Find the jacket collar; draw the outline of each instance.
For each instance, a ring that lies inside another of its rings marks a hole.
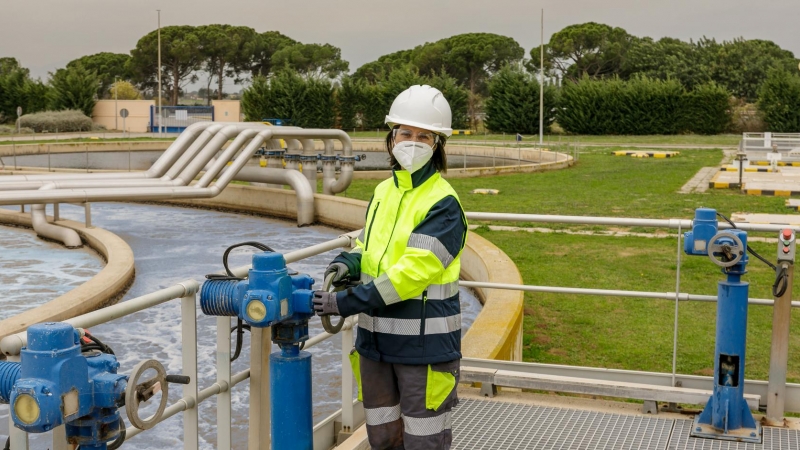
[[[403,191],[409,190],[418,187],[423,184],[435,174],[437,173],[433,161],[429,161],[427,164],[412,174],[407,171],[402,169],[397,164],[393,169],[393,177],[395,186],[399,189]]]

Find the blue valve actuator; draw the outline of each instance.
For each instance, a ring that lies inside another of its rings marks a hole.
[[[22,350],[20,367],[9,396],[11,413],[15,426],[31,433],[47,432],[60,425],[65,424],[69,441],[82,447],[92,448],[115,439],[120,433],[118,408],[124,405],[124,396],[127,385],[127,376],[117,374],[119,364],[113,355],[101,353],[82,354],[78,331],[67,323],[43,323],[29,326],[27,347]]]
[[[314,280],[308,275],[289,275],[283,255],[274,251],[254,254],[251,267],[247,280],[209,279],[203,284],[200,294],[201,308],[204,314],[220,316],[237,316],[250,325],[256,327],[269,327],[279,323],[307,320],[314,315],[312,301]]]
[[[708,246],[711,242],[712,237],[716,235],[718,230],[718,223],[715,209],[707,208],[697,208],[695,218],[692,225],[692,231],[684,233],[684,250],[686,254],[703,256],[708,255]]]

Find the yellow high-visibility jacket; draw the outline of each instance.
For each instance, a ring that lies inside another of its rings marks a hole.
[[[431,162],[413,174],[403,170],[395,170],[392,177],[378,185],[368,207],[366,225],[350,255],[360,255],[360,278],[363,284],[337,294],[337,303],[342,317],[359,313],[356,348],[359,354],[373,360],[406,364],[430,364],[460,359],[461,320],[458,287],[460,260],[467,234],[467,223],[457,194],[435,169]]]

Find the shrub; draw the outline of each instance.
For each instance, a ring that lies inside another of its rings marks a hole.
[[[7,125],[0,125],[0,134],[4,135],[9,134],[17,134],[17,130],[15,126]],[[31,134],[34,132],[31,128],[25,127],[21,127],[18,134]]]
[[[772,69],[769,73],[766,80],[762,85],[759,91],[758,106],[770,131],[777,132],[800,132],[800,77],[781,69]]]
[[[539,83],[531,74],[521,69],[508,66],[499,71],[492,79],[489,84],[490,97],[486,100],[486,127],[495,132],[534,134],[539,133]],[[552,86],[545,86],[544,97],[544,127],[547,132],[555,119],[556,105],[556,89]]]
[[[63,132],[86,131],[92,130],[93,124],[92,120],[80,111],[72,110],[67,110],[63,111],[48,111],[39,113],[23,115],[20,119],[20,126],[27,127],[38,133],[45,132]]]
[[[269,80],[262,77],[257,77],[251,86],[242,93],[242,108],[247,119],[258,121],[264,118],[278,118],[291,120],[289,124],[307,128],[329,128],[333,126],[335,121],[334,96],[333,87],[329,80],[317,78],[311,76],[305,77],[290,69],[283,69]]]
[[[83,68],[82,64],[76,64],[75,66],[64,69],[59,69],[56,73],[52,75],[50,82],[52,89],[50,92],[50,107],[55,110],[69,110],[73,109],[82,111],[85,115],[91,117],[96,101],[96,95],[99,84],[99,78],[95,72],[91,72]]]
[[[729,92],[723,87],[713,82],[697,86],[694,90],[685,92],[683,102],[683,124],[682,131],[687,131],[699,134],[718,134],[730,129],[732,121],[732,115]]]

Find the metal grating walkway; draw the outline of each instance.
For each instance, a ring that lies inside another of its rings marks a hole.
[[[496,401],[465,399],[453,411],[453,450],[510,450],[514,449],[537,450],[754,450],[800,450],[800,431],[764,427],[762,444],[749,444],[688,437],[692,420],[616,414],[539,406]]]

